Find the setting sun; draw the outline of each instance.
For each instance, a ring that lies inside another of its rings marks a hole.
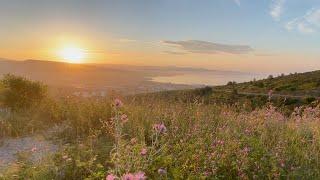
[[[71,46],[70,46],[62,48],[59,52],[59,56],[65,60],[66,61],[70,63],[82,63],[84,59],[86,54],[84,50],[80,48]]]

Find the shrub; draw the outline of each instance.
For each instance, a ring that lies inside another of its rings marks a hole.
[[[28,80],[25,78],[8,74],[7,73],[2,80],[2,84],[5,89],[3,96],[3,103],[5,107],[9,108],[13,111],[17,111],[24,110],[28,109],[40,104],[42,100],[46,97],[46,87],[42,83]]]

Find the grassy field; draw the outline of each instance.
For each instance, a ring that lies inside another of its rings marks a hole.
[[[241,102],[216,102],[213,94],[209,88],[205,89],[154,93],[124,97],[114,95],[104,99],[84,99],[72,97],[57,99],[47,96],[22,110],[16,110],[9,115],[1,117],[0,127],[3,132],[2,136],[19,136],[49,131],[50,127],[57,125],[61,129],[47,139],[58,144],[59,148],[55,154],[48,156],[37,162],[33,162],[23,153],[19,154],[18,162],[11,166],[1,173],[0,179],[129,179],[316,179],[320,178],[320,107],[316,102],[298,106],[289,111],[273,102],[267,100],[254,108],[249,108]],[[32,151],[24,153],[35,153]]]

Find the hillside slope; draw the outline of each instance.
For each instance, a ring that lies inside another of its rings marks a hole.
[[[269,77],[265,79],[236,84],[231,82],[227,84],[229,85],[215,87],[216,90],[230,90],[235,89],[239,92],[265,93],[267,93],[271,90],[277,94],[293,95],[316,96],[320,96],[320,70],[316,71],[302,73],[298,73],[286,75],[283,75],[276,77],[269,76]]]

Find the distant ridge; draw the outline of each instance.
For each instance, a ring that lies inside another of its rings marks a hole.
[[[158,70],[175,71],[179,72],[179,71],[200,72],[215,72],[226,73],[245,74],[249,74],[246,72],[222,70],[218,70],[202,68],[185,67],[169,66],[140,66],[136,65],[118,64],[100,64],[92,63],[76,64],[60,61],[39,60],[35,59],[18,60],[14,60],[2,58],[0,58],[0,62],[4,62],[13,63],[13,62],[18,63],[23,63],[27,64],[31,63],[37,65],[42,64],[40,65],[46,64],[50,64],[50,65],[54,64],[59,65],[65,64],[63,65],[82,66],[91,66],[109,68],[114,68],[119,70],[119,68],[123,70],[125,69],[140,70],[150,70],[148,71],[154,70]]]

